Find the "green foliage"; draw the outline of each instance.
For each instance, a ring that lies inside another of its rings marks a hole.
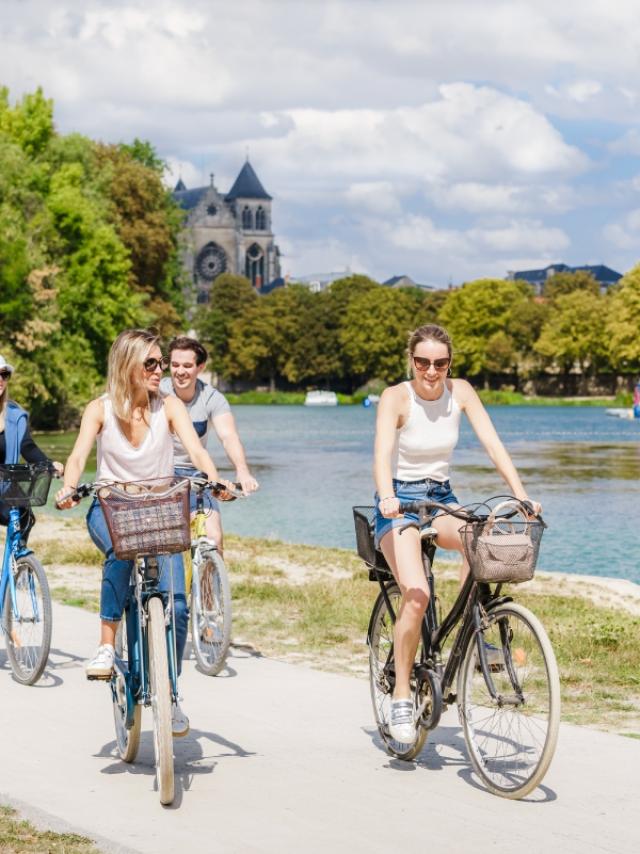
[[[553,301],[560,296],[578,291],[590,293],[596,295],[600,293],[598,283],[591,273],[585,270],[578,270],[574,272],[558,272],[548,278],[544,285],[543,293],[546,299]]]
[[[535,345],[535,350],[552,362],[560,364],[567,375],[577,363],[582,373],[593,373],[607,366],[607,343],[605,339],[605,320],[603,308],[604,298],[590,290],[575,290],[556,297],[540,336]]]
[[[524,344],[520,317],[526,310],[532,295],[531,288],[523,282],[494,279],[481,279],[465,284],[459,289],[450,291],[439,315],[440,322],[445,326],[454,343],[454,370],[473,377],[494,372],[507,372],[516,371],[523,352]]]
[[[622,277],[609,299],[606,324],[606,333],[609,358],[616,369],[625,372],[640,372],[640,335],[638,331],[640,320],[640,265],[637,265]]]
[[[6,88],[0,92],[0,330],[3,354],[11,357],[17,368],[10,393],[30,409],[34,426],[59,427],[75,422],[87,401],[99,390],[105,376],[107,352],[114,338],[124,327],[154,323],[169,335],[182,325],[182,294],[178,271],[177,237],[182,217],[161,183],[160,162],[149,144],[136,139],[131,146],[104,146],[77,134],[57,136],[53,123],[53,105],[39,89],[11,107]]]
[[[213,283],[210,295],[210,303],[199,311],[194,321],[199,337],[207,345],[209,353],[209,368],[216,372],[222,372],[229,354],[229,342],[233,324],[258,301],[258,295],[248,278],[223,272]]]

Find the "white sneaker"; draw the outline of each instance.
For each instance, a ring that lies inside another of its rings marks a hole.
[[[177,700],[172,706],[172,735],[176,738],[185,736],[189,733],[190,727],[189,720],[187,716],[181,708]]]
[[[414,744],[417,734],[414,718],[414,705],[412,699],[400,699],[402,700],[391,701],[391,706],[389,724],[389,732],[392,738],[397,742],[404,744]]]
[[[99,646],[95,656],[86,665],[85,670],[87,678],[110,679],[112,672],[114,663],[115,651],[113,646],[109,644],[103,644]]]

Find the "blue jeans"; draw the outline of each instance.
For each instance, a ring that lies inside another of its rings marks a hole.
[[[117,559],[113,551],[111,540],[102,509],[95,498],[88,511],[86,519],[89,533],[94,543],[105,556],[101,588],[100,607],[100,618],[105,621],[116,622],[120,620],[129,596],[133,561]],[[169,592],[171,575],[173,579],[175,624],[178,676],[181,671],[183,655],[187,637],[189,614],[185,590],[185,581],[182,554],[158,557],[160,573],[159,588],[162,592]]]
[[[220,513],[219,503],[212,493],[210,489],[205,489],[203,496],[204,500],[203,505],[204,509],[207,514],[212,510]],[[176,466],[174,470],[174,474],[179,477],[198,477],[207,478],[206,474],[193,468]],[[196,511],[196,494],[193,488],[190,491],[190,512],[193,513]]]

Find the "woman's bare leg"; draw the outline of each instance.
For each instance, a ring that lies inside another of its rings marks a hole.
[[[393,696],[394,700],[410,698],[410,676],[420,637],[422,619],[429,601],[429,590],[422,562],[421,543],[418,531],[413,528],[405,528],[401,535],[398,528],[394,528],[381,539],[381,549],[401,590],[402,598],[394,629],[394,654],[396,678]]]

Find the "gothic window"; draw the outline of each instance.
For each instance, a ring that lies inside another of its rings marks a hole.
[[[259,206],[256,212],[256,224],[255,226],[256,230],[266,230],[266,213],[263,207]]]
[[[226,270],[227,263],[225,251],[214,242],[210,242],[203,247],[197,256],[195,264],[195,272],[198,277],[206,282],[212,282],[215,278]]]
[[[197,304],[207,304],[209,301],[209,296],[208,292],[204,290],[199,290],[197,296]]]
[[[264,283],[264,253],[261,247],[257,243],[253,243],[247,250],[245,262],[245,275],[252,282],[253,286],[259,290]]]
[[[248,206],[245,206],[242,212],[242,228],[245,230],[253,230],[253,214],[251,210]]]
[[[210,216],[215,216],[217,212],[217,208],[215,204],[209,204],[207,208],[207,214]]]

